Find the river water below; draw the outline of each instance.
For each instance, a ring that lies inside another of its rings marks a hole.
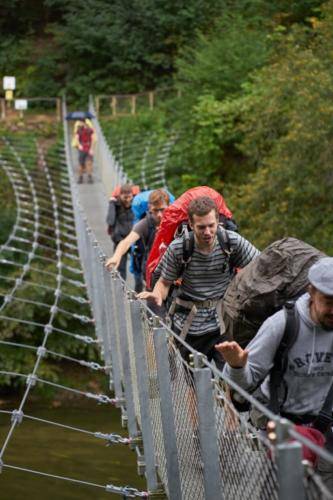
[[[145,481],[137,475],[136,453],[127,446],[120,444],[106,446],[105,441],[86,434],[23,418],[22,423],[16,428],[3,457],[3,463],[27,468],[61,476],[65,476],[102,485],[111,484],[118,486],[128,485],[146,491]],[[122,498],[122,496],[106,492],[102,489],[39,476],[29,473],[3,468],[0,478],[0,500],[98,500]],[[95,432],[114,433],[127,437],[127,430],[120,427],[120,410],[109,406],[99,405],[94,401],[87,401],[63,402],[60,407],[55,408],[49,403],[29,403],[24,408],[24,414]],[[0,413],[0,447],[2,447],[10,426],[10,415]],[[0,409],[11,411],[19,406],[2,402]]]

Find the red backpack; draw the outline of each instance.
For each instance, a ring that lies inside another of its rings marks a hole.
[[[77,133],[78,133],[79,141],[82,147],[84,152],[88,152],[90,150],[92,142],[92,137],[93,133],[94,133],[92,129],[86,125],[84,125],[79,127]]]
[[[232,213],[228,208],[221,194],[209,187],[205,186],[200,186],[188,190],[172,203],[169,207],[165,209],[161,223],[157,232],[147,261],[146,270],[146,278],[147,288],[150,289],[152,285],[152,275],[169,245],[177,235],[178,229],[183,223],[188,221],[187,209],[189,204],[192,200],[202,196],[208,196],[216,203],[223,223],[230,221],[233,227],[225,227],[229,229],[237,230],[237,226],[232,220]]]

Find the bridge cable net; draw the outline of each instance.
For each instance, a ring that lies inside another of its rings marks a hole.
[[[228,500],[251,499],[266,500],[286,498],[286,491],[294,494],[293,498],[313,500],[333,498],[309,463],[302,462],[302,445],[306,446],[320,457],[333,464],[333,456],[296,432],[290,422],[273,414],[262,404],[232,381],[226,378],[201,354],[192,349],[142,302],[135,299],[135,295],[122,280],[117,272],[111,272],[111,278],[105,270],[103,250],[99,248],[95,255],[99,272],[95,274],[98,284],[88,281],[88,286],[95,288],[95,302],[107,304],[104,345],[110,350],[113,381],[117,397],[125,402],[130,438],[142,435],[148,491],[155,491],[162,484],[169,498],[194,499],[222,498]],[[239,413],[231,403],[228,386],[233,388],[258,412],[275,425],[275,431],[268,436],[250,423],[248,412]],[[116,165],[117,175],[123,174],[103,136],[97,146],[109,154],[109,169]],[[179,353],[178,344],[184,344],[191,353],[192,363],[186,363]],[[99,245],[95,239],[92,230],[88,230],[84,244],[98,249]],[[92,104],[89,110],[94,113]]]
[[[91,302],[87,295],[78,253],[75,223],[69,179],[66,164],[57,165],[57,170],[50,170],[42,149],[36,141],[33,149],[13,138],[1,137],[1,145],[0,166],[8,178],[13,189],[17,209],[15,223],[6,241],[0,248],[1,283],[6,292],[0,294],[0,320],[7,324],[38,327],[43,335],[39,346],[32,345],[1,338],[0,343],[0,352],[4,349],[19,349],[35,353],[35,361],[31,373],[26,374],[0,369],[0,374],[8,379],[17,377],[25,380],[25,390],[18,408],[11,411],[0,412],[11,416],[11,422],[0,450],[0,472],[6,469],[12,469],[42,476],[56,478],[78,484],[102,488],[107,492],[118,494],[124,497],[147,497],[147,493],[128,486],[121,487],[110,484],[102,485],[87,481],[48,473],[7,463],[5,455],[17,428],[25,418],[78,432],[88,434],[109,444],[134,445],[132,440],[113,433],[93,432],[25,414],[23,410],[36,383],[47,385],[92,399],[99,403],[114,405],[118,403],[115,398],[111,398],[106,395],[82,391],[41,378],[38,374],[42,367],[43,359],[48,358],[70,361],[95,371],[110,372],[110,366],[76,358],[47,348],[48,341],[56,334],[69,336],[84,345],[99,343],[98,339],[66,330],[58,327],[59,318],[66,316],[84,325],[94,325],[94,318],[73,311]],[[25,309],[26,305],[33,306],[34,310],[44,310],[42,316],[46,318],[45,323],[40,323],[25,317]],[[23,293],[25,297],[30,289],[29,297],[34,295],[33,291],[46,290],[52,298],[50,302],[19,297]],[[66,308],[61,306],[61,301],[65,297]],[[52,271],[45,271],[45,265],[51,266]],[[69,302],[74,308],[67,308]],[[64,292],[69,288],[71,293]]]
[[[173,148],[179,137],[179,132],[174,130],[170,131],[164,135],[152,132],[144,133],[117,134],[114,127],[111,134],[106,133],[108,143],[115,161],[114,165],[118,170],[122,170],[127,180],[140,185],[142,189],[148,189],[167,188],[166,171],[166,167]],[[105,107],[109,100],[98,98],[98,114],[104,117],[108,116],[110,109]],[[94,101],[91,97],[90,104],[95,113]],[[123,96],[126,101],[130,96]],[[116,99],[121,99],[121,96],[116,96]],[[104,103],[104,108],[99,104]],[[119,117],[124,116],[120,112]],[[132,96],[136,99],[138,96]]]

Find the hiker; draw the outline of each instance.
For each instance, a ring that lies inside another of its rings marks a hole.
[[[169,194],[160,188],[151,192],[148,201],[148,212],[145,217],[134,225],[132,230],[128,234],[117,246],[113,255],[106,263],[106,267],[109,268],[120,269],[122,260],[129,250],[132,245],[141,239],[144,247],[144,253],[142,265],[144,275],[144,270],[147,257],[154,239],[156,230],[160,223],[165,209],[169,203]],[[136,283],[136,292],[140,292],[140,283]]]
[[[209,360],[214,359],[217,367],[221,369],[224,364],[223,359],[219,352],[214,349],[214,345],[223,341],[223,325],[220,319],[221,301],[227,287],[233,276],[234,267],[240,268],[245,266],[260,253],[253,245],[236,232],[219,229],[219,213],[217,205],[211,197],[201,196],[190,201],[187,212],[190,227],[194,235],[194,244],[193,253],[184,270],[183,237],[177,238],[171,242],[157,268],[160,274],[152,292],[142,292],[137,298],[154,300],[159,307],[167,298],[171,287],[181,276],[181,281],[176,298],[172,302],[170,313],[173,330],[179,335],[193,348],[206,355]],[[189,351],[180,343],[178,348],[185,359],[189,360]],[[228,240],[229,249],[221,249],[220,234]]]
[[[298,319],[294,326],[294,339],[286,354],[285,370],[282,374],[283,388],[272,385],[272,375],[268,377],[274,365],[274,361],[285,332],[287,322],[285,313],[282,309],[268,318],[262,325],[254,338],[248,345],[246,349],[242,349],[236,341],[217,344],[216,349],[224,358],[226,362],[224,373],[232,380],[247,391],[252,391],[257,388],[256,397],[262,402],[272,409],[273,392],[277,400],[277,413],[297,424],[308,426],[326,432],[327,441],[326,446],[331,453],[333,451],[332,422],[333,391],[331,391],[333,378],[333,257],[323,257],[311,266],[308,273],[309,284],[308,291],[295,302],[294,313]],[[320,458],[317,468],[328,488],[333,492],[333,466]],[[317,417],[323,408],[324,401],[329,407],[330,422],[324,426]]]
[[[122,240],[124,240],[132,230],[134,218],[134,214],[131,208],[133,197],[132,185],[128,184],[120,185],[119,195],[115,197],[113,196],[109,199],[108,211],[106,221],[108,226],[107,230],[114,244],[114,250],[117,249]],[[121,256],[117,266],[120,274],[124,281],[126,280],[127,272],[127,262],[128,248]]]
[[[72,145],[78,149],[78,160],[79,164],[78,169],[79,172],[78,183],[82,183],[84,179],[83,177],[86,172],[88,176],[88,183],[93,183],[92,171],[93,167],[93,147],[96,137],[94,129],[90,120],[84,119],[80,119],[75,123],[74,128],[74,137],[72,143]]]

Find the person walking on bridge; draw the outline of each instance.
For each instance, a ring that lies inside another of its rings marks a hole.
[[[272,407],[272,392],[276,393],[278,413],[296,424],[311,427],[326,433],[326,447],[332,454],[333,450],[332,418],[333,392],[333,257],[324,257],[310,267],[308,277],[310,283],[308,291],[297,300],[293,311],[298,319],[294,325],[294,339],[288,350],[281,386],[278,390],[273,388],[270,374],[276,359],[276,354],[284,337],[287,321],[284,311],[280,310],[265,321],[245,350],[241,348],[237,342],[223,342],[217,345],[216,349],[226,361],[224,372],[228,377],[244,389],[251,392],[257,388],[255,396],[267,406]],[[333,494],[333,465],[319,458],[318,471],[329,489]],[[328,420],[322,426],[321,415],[324,406],[329,405],[327,412]]]
[[[82,183],[84,179],[84,174],[87,173],[88,177],[88,183],[93,183],[92,171],[93,169],[93,145],[96,140],[96,136],[95,131],[89,119],[82,119],[77,121],[74,126],[74,137],[72,143],[73,147],[78,148],[78,160],[79,164],[78,168],[79,172],[78,183]]]
[[[129,251],[130,247],[140,239],[143,241],[144,251],[142,266],[142,274],[145,275],[145,264],[154,239],[156,230],[160,224],[164,211],[169,204],[170,199],[168,193],[162,189],[157,189],[150,193],[148,201],[148,212],[144,218],[134,225],[133,229],[129,233],[126,238],[122,239],[116,248],[112,257],[107,260],[106,265],[107,269],[120,269],[122,258]],[[143,286],[138,283],[136,286],[136,292],[140,292]]]
[[[133,192],[132,185],[128,184],[124,184],[120,188],[119,196],[110,198],[106,220],[108,227],[108,232],[114,244],[114,249],[119,255],[119,250],[117,251],[122,242],[128,235],[132,229],[134,218],[134,214],[131,208],[133,197]],[[127,261],[128,249],[121,254],[117,267],[122,278],[126,281],[127,271]]]
[[[207,196],[201,196],[191,201],[188,207],[188,216],[190,228],[194,234],[194,249],[189,262],[184,269],[183,253],[184,249],[182,236],[172,241],[158,266],[160,276],[152,292],[142,292],[137,298],[152,300],[159,306],[167,299],[171,285],[181,278],[178,294],[171,307],[172,329],[179,335],[193,348],[207,356],[209,360],[214,359],[218,368],[222,369],[224,362],[219,352],[215,350],[214,346],[224,340],[223,333],[223,324],[220,312],[221,308],[221,300],[233,276],[234,269],[244,267],[258,255],[259,251],[248,241],[237,233],[219,228],[219,212],[214,200]],[[229,251],[222,250],[218,231],[223,231],[229,243]],[[179,344],[179,350],[185,360],[189,361],[189,352],[183,344]]]

